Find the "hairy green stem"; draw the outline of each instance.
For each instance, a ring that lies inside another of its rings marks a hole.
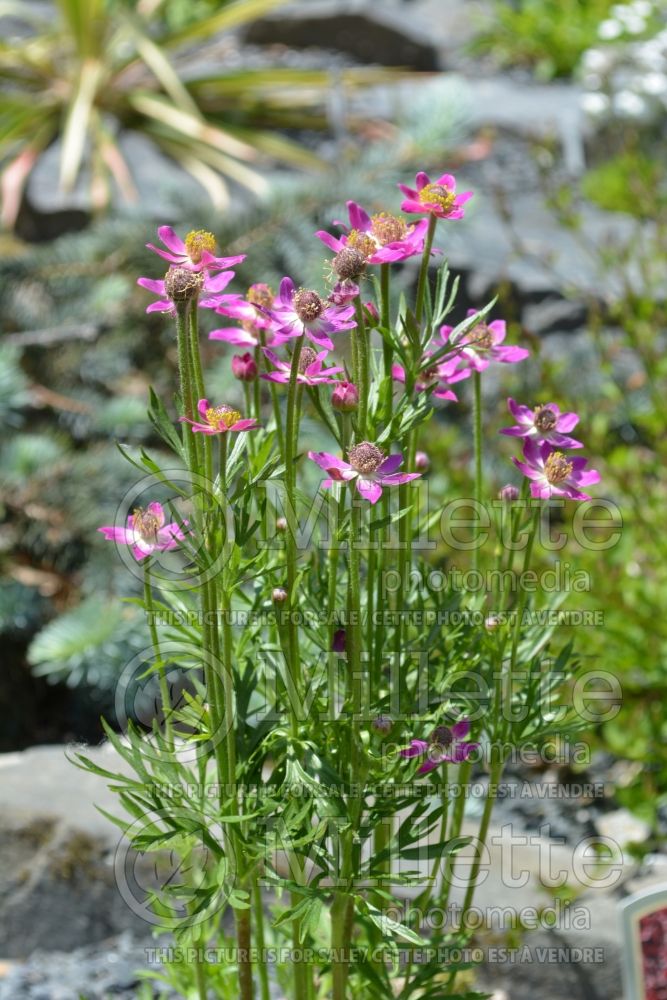
[[[481,374],[477,371],[473,371],[473,439],[475,474],[474,496],[475,502],[475,518],[479,516],[482,501],[483,491],[482,437]],[[476,539],[472,551],[472,570],[477,571],[479,563],[479,548]]]

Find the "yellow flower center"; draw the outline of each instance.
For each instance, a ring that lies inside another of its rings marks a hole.
[[[547,459],[545,463],[545,475],[550,484],[558,484],[568,479],[573,469],[573,463],[566,458],[561,451],[554,451]]]
[[[138,508],[133,511],[134,523],[134,528],[145,542],[157,542],[157,533],[160,526],[160,522],[156,515],[147,510]]]
[[[241,419],[241,413],[230,406],[224,404],[217,407],[213,407],[206,410],[205,416],[208,423],[217,430],[223,428],[228,429]]]
[[[347,237],[347,246],[358,251],[365,259],[371,256],[377,249],[376,241],[368,234],[362,231],[356,230],[351,230]]]
[[[476,325],[467,336],[467,342],[477,350],[486,350],[492,347],[494,342],[491,332],[486,324],[482,322]]]
[[[195,231],[190,231],[186,236],[184,241],[187,253],[193,263],[198,264],[201,260],[205,251],[213,254],[217,246],[215,237],[210,232],[203,230],[197,230]]]
[[[254,305],[261,306],[269,310],[273,304],[274,298],[274,294],[270,286],[262,283],[257,283],[249,287],[247,294],[247,300]]]
[[[441,184],[432,183],[424,186],[419,193],[419,201],[423,204],[437,204],[443,211],[448,212],[453,208],[455,199],[455,193]]]
[[[401,219],[383,212],[373,216],[371,221],[372,231],[382,246],[405,239],[407,231],[406,223]]]

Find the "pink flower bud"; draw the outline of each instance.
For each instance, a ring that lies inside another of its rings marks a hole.
[[[417,451],[415,455],[415,467],[417,471],[423,472],[428,471],[431,465],[429,456],[424,451]]]
[[[513,501],[518,499],[520,494],[518,489],[516,486],[507,484],[498,492],[499,499],[506,501]]]
[[[243,355],[234,355],[232,358],[232,373],[236,379],[246,382],[253,382],[257,377],[258,372],[257,365],[251,353],[248,352]]]
[[[287,531],[288,525],[287,518],[281,516],[276,519],[276,530],[281,533]]]
[[[359,390],[355,384],[346,381],[342,381],[337,383],[332,393],[331,400],[332,406],[336,409],[342,412],[351,412],[357,409],[359,402]]]
[[[364,303],[364,312],[367,325],[372,326],[376,326],[379,322],[379,315],[376,306],[371,301]]]
[[[288,600],[288,592],[283,588],[278,587],[273,589],[272,594],[272,598],[273,602],[277,604],[281,604]]]

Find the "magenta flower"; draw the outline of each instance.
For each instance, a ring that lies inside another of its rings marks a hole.
[[[546,442],[556,447],[571,448],[583,448],[583,443],[569,436],[568,432],[574,428],[580,420],[575,412],[562,413],[556,403],[548,403],[534,408],[517,404],[513,399],[508,398],[508,409],[517,422],[515,426],[502,429],[500,433],[515,437],[529,438],[539,443]]]
[[[146,309],[146,313],[161,312],[175,313],[174,303],[168,295],[165,285],[165,279],[153,279],[145,277],[137,278],[137,284],[159,296],[158,300],[150,304]],[[200,280],[202,290],[209,293],[214,293],[223,291],[236,274],[232,271],[222,271],[216,275],[212,275],[205,271]],[[233,302],[242,302],[239,295],[218,296],[218,299]],[[205,298],[199,303],[203,306],[206,301]]]
[[[453,175],[443,174],[436,181],[431,182],[429,176],[423,172],[418,172],[415,180],[416,190],[399,183],[398,187],[406,197],[401,206],[401,211],[412,214],[425,214],[434,216],[441,219],[460,219],[464,217],[463,205],[474,195],[471,191],[456,194],[456,181]]]
[[[357,386],[353,383],[343,380],[337,382],[331,396],[331,404],[333,408],[341,412],[346,413],[353,412],[358,408],[359,402],[359,391]]]
[[[331,383],[337,381],[333,376],[343,371],[342,367],[323,368],[324,359],[328,352],[324,351],[317,353],[311,348],[307,346],[303,346],[300,353],[297,378],[297,383],[312,386],[324,383]],[[291,370],[291,361],[282,361],[270,348],[264,348],[264,354],[278,370],[260,375],[262,379],[284,384],[289,383]]]
[[[180,421],[190,423],[194,433],[198,432],[210,435],[232,432],[246,431],[255,429],[259,426],[254,418],[242,420],[240,412],[225,404],[213,408],[207,399],[200,399],[197,408],[202,418],[201,422],[191,420],[185,416],[179,418]]]
[[[440,725],[434,729],[428,740],[412,739],[409,746],[400,751],[400,755],[406,758],[422,757],[427,755],[428,759],[422,763],[418,770],[419,774],[429,773],[443,763],[460,763],[466,760],[479,747],[479,743],[465,741],[471,729],[469,720],[464,718],[451,727]]]
[[[451,382],[456,382],[467,376],[465,372],[457,372],[460,358],[454,357],[435,364],[422,370],[419,375],[414,387],[417,392],[432,391],[434,397],[445,400],[457,401],[458,398],[454,391],[445,387]],[[392,378],[396,381],[405,384],[406,379],[405,370],[400,364],[392,364]],[[422,361],[428,360],[432,352],[425,352]]]
[[[395,454],[388,457],[374,444],[365,441],[351,447],[348,453],[349,463],[325,452],[308,452],[308,457],[326,471],[329,477],[321,484],[327,489],[335,482],[346,482],[357,479],[356,487],[361,496],[374,505],[382,495],[382,487],[399,485],[420,477],[420,473],[396,473],[402,462],[402,455]]]
[[[153,501],[145,509],[137,508],[127,517],[127,527],[104,526],[97,529],[107,539],[131,546],[133,554],[139,562],[156,551],[166,551],[175,549],[184,538],[183,532],[177,523],[165,524],[165,517],[162,505]]]
[[[506,325],[504,320],[496,320],[489,323],[481,320],[452,347],[459,352],[459,360],[456,370],[458,375],[464,377],[474,371],[483,372],[492,361],[504,363],[517,363],[529,356],[529,350],[516,346],[503,344],[506,334]],[[449,326],[442,326],[440,332],[441,340],[447,345],[453,328]],[[468,316],[474,315],[476,310],[468,310]]]
[[[531,482],[530,487],[531,497],[544,499],[555,496],[579,500],[587,500],[591,497],[580,491],[580,487],[594,484],[600,481],[600,473],[593,469],[585,470],[587,459],[580,457],[567,457],[559,450],[554,450],[548,442],[540,443],[528,438],[524,443],[523,452],[524,461],[513,458],[514,463]]]
[[[231,365],[232,373],[236,379],[245,382],[252,382],[256,380],[258,372],[257,364],[252,354],[248,352],[243,355],[233,355]]]
[[[184,241],[179,238],[171,227],[167,226],[158,227],[158,238],[168,249],[164,250],[151,244],[146,244],[149,248],[173,265],[194,271],[209,271],[226,269],[245,260],[245,255],[240,255],[224,258],[215,256],[216,242],[215,237],[209,232],[202,230],[191,231],[186,236]]]
[[[340,307],[328,304],[314,291],[301,288],[297,290],[293,282],[288,276],[281,280],[279,295],[273,308],[272,313],[275,323],[275,331],[274,344],[283,343],[287,340],[304,334],[319,347],[331,351],[334,346],[329,335],[344,329],[350,329],[356,326],[354,318],[354,307],[350,305]]]
[[[245,299],[226,296],[213,296],[199,303],[204,306],[212,308],[220,315],[228,316],[240,321],[241,327],[227,327],[214,329],[209,335],[209,339],[225,341],[235,346],[253,348],[266,344],[273,344],[272,334],[266,334],[275,323],[270,312],[276,298],[267,284],[258,283],[250,286]]]
[[[324,231],[319,231],[315,234],[328,247],[338,253],[347,247],[357,250],[368,264],[390,263],[404,260],[423,252],[426,233],[428,226],[427,220],[409,224],[397,217],[384,213],[369,216],[363,208],[353,201],[347,201],[350,226],[338,221],[333,223],[346,231],[338,238]]]

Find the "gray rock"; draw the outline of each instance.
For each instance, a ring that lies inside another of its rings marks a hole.
[[[408,67],[423,71],[434,71],[440,68],[439,50],[419,19],[387,5],[350,3],[339,0],[309,0],[308,4],[297,4],[281,9],[279,16],[262,18],[250,24],[244,33],[245,40],[252,44],[280,44],[295,48],[315,47],[338,50],[347,53],[363,63]]]

